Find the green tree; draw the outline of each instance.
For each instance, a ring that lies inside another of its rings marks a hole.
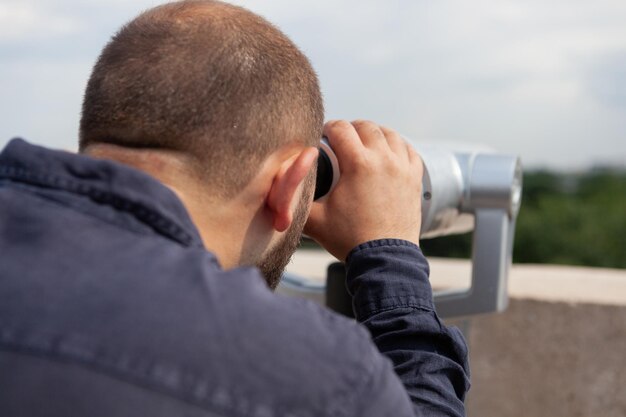
[[[518,219],[514,247],[514,262],[523,263],[545,263],[626,268],[626,172],[603,170],[598,170],[578,175],[557,174],[547,171],[536,171],[525,173],[522,205]],[[457,257],[469,257],[471,253],[471,234],[424,240],[421,245],[425,253],[430,256]]]

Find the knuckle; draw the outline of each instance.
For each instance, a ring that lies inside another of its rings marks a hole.
[[[362,137],[372,138],[385,139],[385,133],[381,130],[380,126],[375,123],[371,121],[363,120],[352,121],[352,123],[355,129],[359,134]]]
[[[413,147],[408,144],[407,145],[408,151],[410,156],[415,162],[420,164],[422,163],[422,159],[420,155]]]
[[[331,130],[341,131],[342,130],[350,129],[350,127],[351,127],[349,122],[345,120],[333,120],[328,122],[327,123],[327,128]]]
[[[386,126],[382,126],[381,124],[380,128],[384,133],[387,137],[401,138],[400,137],[400,136],[397,132],[397,131],[393,129]]]
[[[380,128],[374,122],[367,120],[357,119],[352,122],[352,124],[355,128],[359,129],[368,130],[377,130]]]

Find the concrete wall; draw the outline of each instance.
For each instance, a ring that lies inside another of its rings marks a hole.
[[[523,299],[513,299],[507,312],[472,319],[466,327],[471,351],[472,387],[467,403],[469,416],[570,416],[626,416],[626,307],[588,304],[574,304]]]
[[[513,265],[510,275],[510,305],[503,313],[448,320],[449,324],[458,325],[466,334],[469,343],[472,374],[472,386],[467,403],[469,417],[578,416],[626,417],[626,271],[591,268]],[[431,259],[431,280],[435,288],[463,287],[469,282],[469,261]],[[291,272],[307,274],[315,283],[323,279],[325,267],[332,259],[325,255],[299,252],[290,268]]]

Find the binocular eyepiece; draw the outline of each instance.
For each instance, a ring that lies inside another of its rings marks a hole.
[[[415,147],[423,160],[424,170],[422,185],[422,218],[421,237],[425,238],[469,232],[474,229],[474,211],[480,208],[496,208],[506,210],[511,218],[516,218],[521,201],[522,171],[519,157],[483,151],[458,151],[438,146],[419,145]],[[340,167],[336,156],[326,138],[322,138],[318,162],[314,199],[318,200],[332,192],[340,177]]]
[[[339,178],[339,167],[337,158],[330,146],[326,137],[323,137],[320,144],[319,153],[317,164],[317,169],[316,182],[314,196],[314,200],[321,199],[330,193],[336,184]]]

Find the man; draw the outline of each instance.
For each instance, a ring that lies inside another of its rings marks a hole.
[[[150,9],[122,28],[105,47],[94,68],[85,93],[80,130],[80,155],[48,150],[15,139],[0,154],[0,412],[1,416],[355,416],[464,415],[463,400],[469,385],[465,345],[458,331],[442,325],[434,312],[427,265],[419,249],[421,162],[418,155],[393,131],[370,122],[323,122],[322,101],[317,79],[307,59],[281,32],[259,17],[243,9],[213,1],[185,1]],[[347,265],[347,280],[359,325],[309,302],[271,293],[304,231]],[[312,203],[317,147],[323,133],[337,153],[343,176],[326,201]]]

